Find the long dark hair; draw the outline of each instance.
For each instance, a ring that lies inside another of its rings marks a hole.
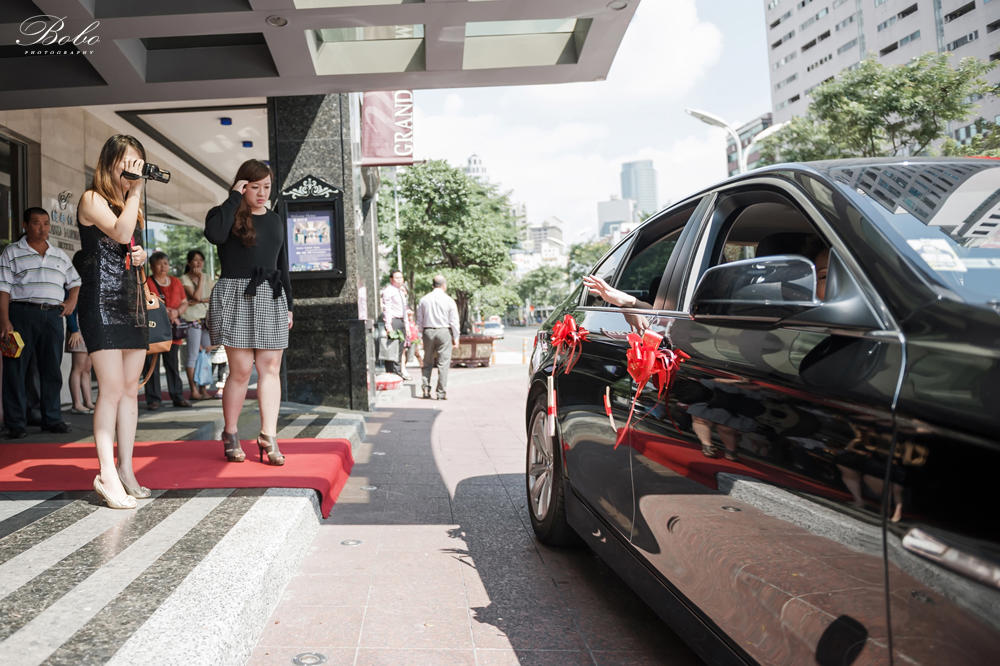
[[[205,256],[201,250],[197,249],[192,249],[187,252],[186,258],[186,263],[184,271],[184,274],[187,274],[191,272],[191,263],[193,259],[197,256],[201,256],[203,262],[205,262]]]
[[[136,150],[142,160],[146,161],[146,153],[141,143],[134,136],[118,134],[111,137],[106,141],[101,150],[90,189],[94,191],[106,200],[113,211],[117,214],[121,214],[125,204],[118,190],[117,184],[120,178],[119,164],[126,151],[130,147]],[[139,210],[137,217],[137,228],[144,228],[143,212]]]
[[[235,221],[232,231],[233,235],[240,239],[244,246],[249,247],[256,244],[256,232],[254,227],[251,208],[245,198],[241,200],[240,205],[235,215]],[[250,182],[258,181],[270,176],[273,186],[274,176],[272,171],[268,165],[260,160],[251,159],[244,162],[239,168],[233,182],[232,189],[238,181],[243,180]]]

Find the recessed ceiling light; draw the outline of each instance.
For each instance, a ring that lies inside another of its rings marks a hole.
[[[607,5],[608,8],[614,10],[621,10],[625,9],[628,5],[627,0],[611,0]]]
[[[277,27],[283,27],[287,25],[288,21],[286,18],[279,16],[275,15],[271,15],[266,18],[266,23],[272,26]]]
[[[229,117],[220,117],[219,120],[220,124],[224,126],[228,126],[232,125],[232,119]]]
[[[252,148],[254,144],[253,145],[253,141],[248,140],[244,140],[243,142],[242,140],[242,147],[247,148]]]

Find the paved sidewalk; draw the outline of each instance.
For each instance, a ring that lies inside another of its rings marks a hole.
[[[419,387],[412,382],[382,400],[383,406],[367,417],[367,438],[353,451],[357,465],[329,519],[324,521],[264,630],[249,664],[698,664],[696,657],[614,574],[586,549],[553,550],[534,541],[527,515],[524,485],[524,406],[526,372],[523,366],[502,366],[483,369],[454,369],[446,402],[418,400]]]

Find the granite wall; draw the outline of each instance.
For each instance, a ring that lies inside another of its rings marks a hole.
[[[296,96],[268,98],[269,148],[271,165],[275,172],[277,193],[310,174],[344,192],[345,275],[337,278],[305,278],[292,273],[292,287],[294,298],[294,323],[285,357],[285,399],[310,404],[323,404],[361,410],[370,410],[374,403],[374,357],[370,334],[372,323],[368,315],[370,294],[367,284],[372,268],[369,240],[374,221],[361,204],[360,172],[352,158],[350,96],[343,93],[324,96]]]

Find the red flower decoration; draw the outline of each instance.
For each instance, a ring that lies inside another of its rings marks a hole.
[[[562,321],[557,322],[552,329],[551,342],[556,348],[556,353],[553,365],[553,374],[555,373],[563,346],[567,348],[568,352],[564,374],[569,374],[582,353],[582,342],[587,339],[588,331],[584,328],[578,326],[572,315],[567,314]]]
[[[631,332],[626,336],[630,346],[627,352],[627,373],[635,380],[637,387],[625,427],[620,430],[614,448],[619,446],[632,420],[637,399],[651,378],[657,386],[657,400],[666,400],[668,392],[680,363],[690,358],[685,352],[660,347],[664,337],[648,328],[641,336]]]

